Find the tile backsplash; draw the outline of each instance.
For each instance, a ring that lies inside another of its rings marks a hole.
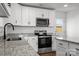
[[[14,32],[10,26],[7,30],[8,30],[8,33],[34,33],[34,30],[47,30],[48,33],[53,33],[54,32],[54,28],[52,27],[19,27],[21,26],[17,27],[15,25],[15,29]]]

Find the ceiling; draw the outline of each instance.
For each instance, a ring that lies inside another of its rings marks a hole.
[[[53,8],[57,10],[58,11],[67,12],[77,9],[79,9],[79,3],[20,3],[26,6],[27,5],[41,7],[39,6],[49,8],[53,9]],[[68,4],[68,7],[64,7],[65,4]]]

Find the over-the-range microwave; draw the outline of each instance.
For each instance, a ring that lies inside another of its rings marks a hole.
[[[49,25],[49,19],[47,18],[36,18],[36,26],[39,27],[48,27]]]

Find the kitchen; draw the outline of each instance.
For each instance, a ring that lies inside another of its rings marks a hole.
[[[38,4],[32,3],[0,3],[0,56],[79,56],[79,47],[78,32],[77,32],[75,31],[75,27],[77,31],[78,31],[78,27],[77,29],[76,26],[78,26],[78,10],[79,10],[78,8],[79,4],[73,3],[68,4],[64,3],[36,3]],[[75,21],[75,25],[74,23]]]

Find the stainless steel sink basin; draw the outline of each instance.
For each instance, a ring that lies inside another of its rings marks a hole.
[[[20,38],[8,38],[7,41],[15,41],[22,40],[22,38],[18,37]]]

